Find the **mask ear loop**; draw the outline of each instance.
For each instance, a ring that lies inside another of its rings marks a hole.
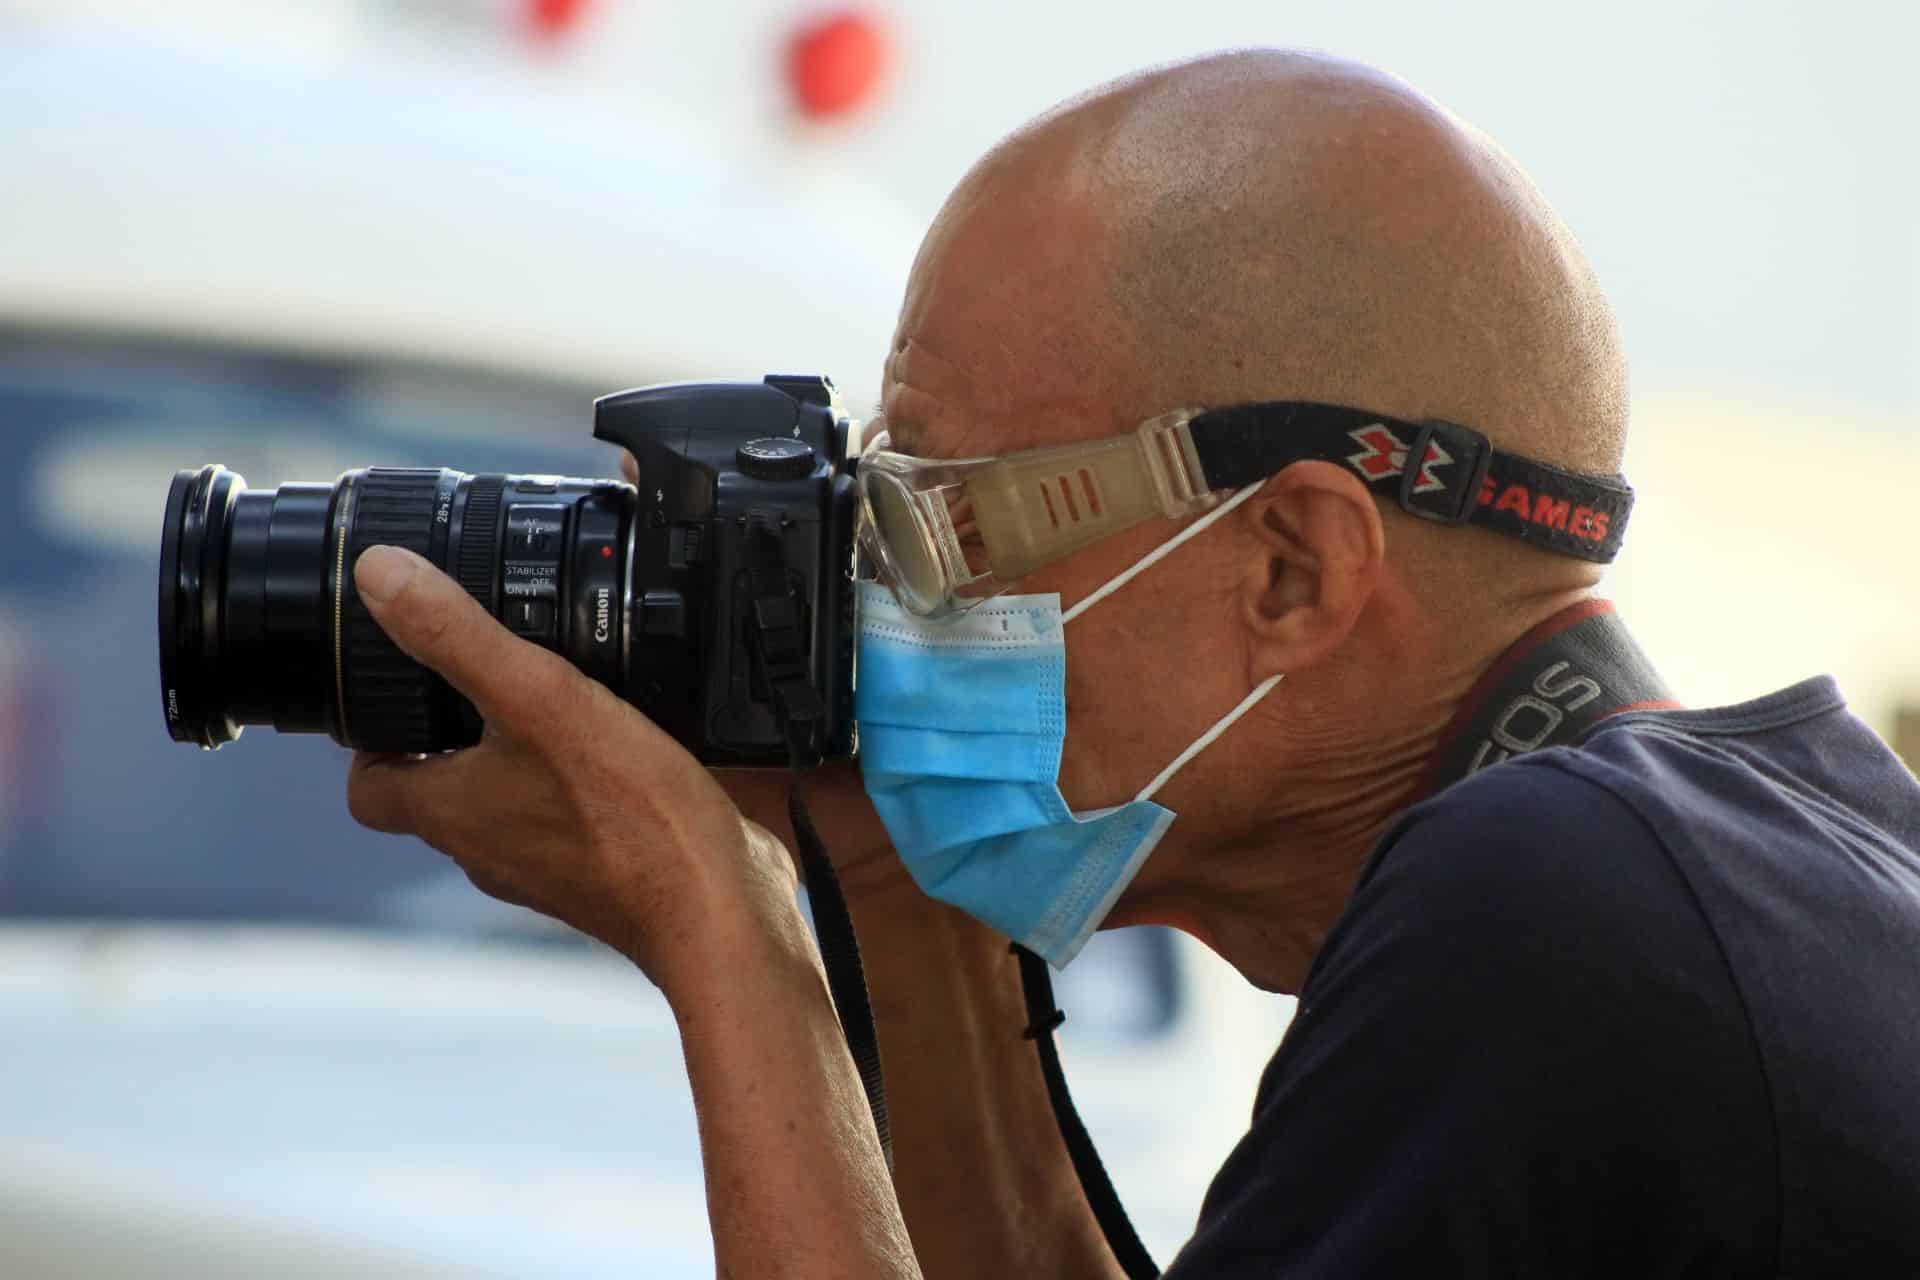
[[[1265,696],[1284,678],[1284,673],[1276,673],[1261,682],[1233,709],[1182,752],[1144,787],[1135,797],[1135,801],[1147,801],[1186,764],[1225,733],[1232,725]]]
[[[1212,510],[1067,610],[1062,615],[1063,626],[1114,592],[1232,511],[1256,493],[1265,484],[1263,480],[1245,486],[1218,507]]]

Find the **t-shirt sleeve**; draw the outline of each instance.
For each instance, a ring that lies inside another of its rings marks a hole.
[[[1760,1067],[1742,1005],[1710,929],[1658,839],[1633,809],[1607,789],[1555,767],[1545,755],[1488,769],[1411,812],[1381,846],[1307,980],[1296,1019],[1262,1079],[1251,1126],[1210,1187],[1194,1237],[1166,1273],[1171,1280],[1225,1277],[1738,1275],[1765,1266],[1773,1223],[1771,1122]]]

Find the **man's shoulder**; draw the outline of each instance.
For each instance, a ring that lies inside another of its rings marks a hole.
[[[1216,1183],[1198,1240],[1300,1236],[1330,1274],[1401,1274],[1417,1254],[1457,1258],[1463,1274],[1569,1274],[1574,1266],[1645,1275],[1656,1258],[1694,1252],[1699,1238],[1769,1241],[1773,1156],[1763,1075],[1742,1006],[1714,937],[1660,839],[1628,801],[1544,751],[1490,767],[1407,811],[1386,836],[1312,966],[1293,1024],[1261,1079],[1253,1128]]]
[[[1534,894],[1542,905],[1598,911],[1636,904],[1614,887],[1631,868],[1636,889],[1686,890],[1685,865],[1698,859],[1701,828],[1712,828],[1706,843],[1722,854],[1742,845],[1778,845],[1779,828],[1812,800],[1830,810],[1839,805],[1909,836],[1920,823],[1913,781],[1865,726],[1848,714],[1833,681],[1821,677],[1739,706],[1696,711],[1631,712],[1606,721],[1577,746],[1544,749],[1480,770],[1406,810],[1389,830],[1363,873],[1356,899],[1398,888],[1440,902],[1490,892],[1506,902]]]
[[[1354,905],[1413,895],[1442,909],[1484,894],[1520,910],[1558,913],[1569,926],[1607,921],[1642,933],[1663,916],[1676,925],[1692,920],[1724,933],[1777,913],[1785,903],[1814,918],[1843,898],[1883,898],[1890,883],[1920,893],[1920,786],[1873,732],[1847,711],[1831,681],[1819,678],[1737,707],[1701,711],[1632,713],[1605,722],[1576,747],[1552,748],[1515,758],[1474,774],[1406,811],[1390,830],[1362,875]],[[1751,901],[1761,883],[1773,887],[1767,903]],[[1683,901],[1687,909],[1656,913],[1654,906]]]
[[[1491,897],[1517,907],[1523,898],[1541,907],[1578,905],[1589,900],[1581,891],[1590,881],[1617,879],[1623,861],[1665,861],[1661,837],[1624,790],[1578,767],[1574,750],[1559,747],[1511,760],[1478,772],[1409,808],[1396,820],[1379,843],[1356,888],[1357,904],[1376,896],[1414,894],[1433,908],[1458,900],[1465,906]]]
[[[1402,991],[1418,990],[1422,999],[1503,1010],[1552,1005],[1565,1008],[1568,989],[1627,996],[1637,985],[1672,981],[1718,985],[1725,980],[1724,965],[1698,903],[1661,837],[1628,796],[1572,765],[1572,751],[1555,749],[1508,761],[1470,776],[1408,810],[1388,831],[1365,868],[1343,916],[1318,955],[1302,998],[1311,1001],[1373,985],[1389,971]],[[1627,1006],[1602,999],[1596,1012],[1623,1012]]]
[[[1550,836],[1581,840],[1596,835],[1592,822],[1598,817],[1608,833],[1640,824],[1637,815],[1614,789],[1571,766],[1578,752],[1571,748],[1550,748],[1479,770],[1403,811],[1380,845],[1383,849],[1476,833],[1498,847],[1529,843]]]

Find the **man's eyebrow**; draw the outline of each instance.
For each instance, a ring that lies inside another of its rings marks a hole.
[[[884,421],[893,449],[903,453],[920,453],[924,446],[928,431],[948,415],[948,407],[944,402],[908,381],[896,377],[884,390],[879,415]]]
[[[912,454],[916,452],[921,432],[920,428],[909,421],[903,422],[881,414],[883,426],[889,438],[889,447],[896,452]]]

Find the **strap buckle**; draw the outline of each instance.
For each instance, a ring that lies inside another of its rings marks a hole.
[[[1421,423],[1407,451],[1398,487],[1398,505],[1407,513],[1430,522],[1450,526],[1466,524],[1474,512],[1491,463],[1493,448],[1486,435],[1466,426],[1430,418]],[[1440,454],[1428,462],[1429,447],[1437,447]],[[1435,486],[1422,491],[1422,484]]]

